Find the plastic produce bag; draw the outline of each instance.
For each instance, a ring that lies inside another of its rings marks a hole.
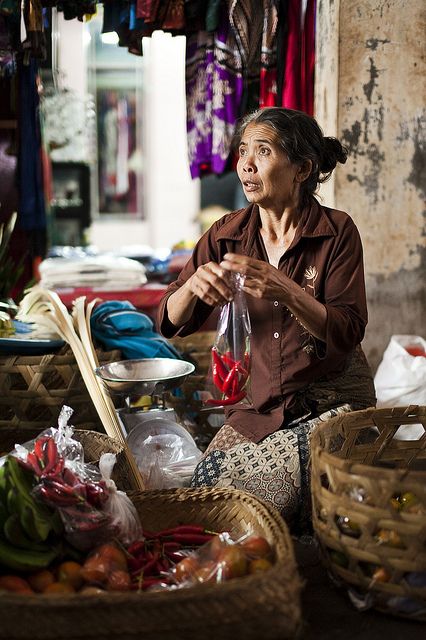
[[[243,401],[247,402],[250,391],[250,380],[251,358],[250,344],[251,326],[245,295],[242,289],[244,282],[244,276],[237,274],[234,279],[234,286],[235,292],[233,300],[223,306],[219,318],[216,336],[211,352],[210,382],[208,389],[212,395],[204,401],[207,406],[222,406],[233,405]]]
[[[128,516],[118,523],[116,516],[117,508],[111,506],[112,501],[116,503],[119,494],[110,478],[114,461],[110,460],[110,465],[104,477],[95,465],[85,463],[83,446],[73,438],[73,429],[68,423],[73,410],[64,406],[58,420],[58,428],[47,429],[34,440],[23,445],[17,445],[11,456],[19,460],[19,466],[32,474],[31,494],[38,503],[47,507],[60,516],[66,539],[75,548],[86,551],[105,540],[115,537],[126,542],[133,539],[130,533],[134,528],[133,519]]]
[[[383,355],[383,359],[378,368],[374,379],[378,407],[406,406],[411,405],[426,405],[426,340],[419,336],[413,335],[393,335]],[[399,439],[416,439],[422,435],[423,429],[421,425],[407,425],[400,428],[395,436]]]
[[[262,536],[246,534],[235,540],[228,531],[215,536],[208,542],[196,550],[189,553],[171,569],[165,577],[165,583],[171,588],[180,588],[189,587],[199,583],[218,583],[268,570],[273,566],[274,558],[274,551],[266,539]]]
[[[105,512],[109,514],[112,526],[117,532],[117,536],[120,541],[126,544],[130,544],[142,537],[142,528],[136,508],[125,492],[118,490],[114,481],[111,477],[114,466],[116,462],[116,455],[112,453],[106,453],[101,456],[99,463],[99,468],[104,482],[109,492],[104,508]]]
[[[170,420],[159,418],[155,418],[134,428],[131,432],[128,439],[129,446],[133,453],[147,489],[160,489],[180,487],[188,485],[195,469],[201,459],[202,455],[191,435],[184,427]]]

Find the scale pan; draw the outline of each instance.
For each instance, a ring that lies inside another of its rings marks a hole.
[[[196,368],[193,364],[182,360],[163,358],[147,358],[125,360],[109,363],[98,367],[95,372],[110,395],[128,396],[149,395],[157,395],[180,386],[184,381]]]

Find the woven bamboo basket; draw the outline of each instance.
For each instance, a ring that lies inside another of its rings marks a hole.
[[[195,364],[195,370],[173,394],[169,393],[166,402],[168,406],[173,408],[181,422],[187,424],[193,423],[193,427],[189,427],[198,445],[202,449],[206,448],[224,421],[223,409],[212,408],[207,410],[203,407],[202,394],[205,389],[211,362],[211,349],[213,345],[216,333],[212,331],[200,331],[189,336],[182,338],[178,337],[169,340],[181,354],[183,358]]]
[[[55,354],[48,354],[41,356],[28,356],[10,355],[0,357],[0,427],[14,427],[34,429],[43,429],[56,425],[61,408],[65,404],[73,408],[72,424],[77,427],[97,430],[100,425],[99,418],[81,375],[72,351],[67,346]],[[98,352],[98,358],[101,364],[121,359],[119,350],[108,352]]]
[[[102,454],[108,452],[116,454],[116,462],[114,466],[112,477],[119,489],[127,491],[134,490],[138,488],[135,483],[133,474],[129,472],[129,466],[121,443],[105,434],[85,429],[74,430],[73,437],[82,444],[84,452],[84,460],[88,463],[98,463]],[[12,450],[16,444],[22,444],[36,438],[40,434],[40,429],[25,429],[4,427],[0,429],[0,456]]]
[[[238,535],[250,529],[266,538],[275,547],[276,561],[271,570],[219,584],[205,584],[173,591],[93,595],[28,596],[4,595],[0,598],[0,638],[10,640],[110,640],[115,637],[124,640],[200,640],[234,640],[239,637],[249,640],[278,638],[282,640],[296,637],[301,620],[299,599],[301,584],[298,576],[290,537],[285,524],[278,514],[249,494],[230,489],[178,489],[135,493],[132,497],[145,527],[152,530],[183,523],[200,523],[213,530],[229,530]]]
[[[362,410],[334,418],[317,428],[311,439],[313,525],[322,548],[324,558],[331,574],[340,584],[346,585],[352,600],[357,601],[367,608],[371,606],[394,615],[422,620],[426,620],[426,407],[405,407]],[[400,425],[423,425],[423,434],[416,440],[402,440],[393,438]]]

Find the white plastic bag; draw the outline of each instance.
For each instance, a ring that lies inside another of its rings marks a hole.
[[[386,407],[416,405],[426,405],[426,340],[419,336],[413,335],[393,335],[383,355],[383,359],[378,368],[374,380],[377,398],[377,407]],[[416,439],[422,435],[423,429],[421,425],[407,425],[398,430],[397,439]]]

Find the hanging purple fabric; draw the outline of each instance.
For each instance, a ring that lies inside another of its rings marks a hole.
[[[236,45],[234,35],[230,28],[226,8],[223,4],[218,29],[213,35],[205,31],[200,31],[187,37],[186,54],[186,81],[188,148],[191,175],[194,179],[208,173],[222,174],[228,163],[233,135],[240,112],[240,107],[243,89],[242,64],[241,57]]]
[[[41,137],[39,115],[39,98],[36,84],[37,66],[35,60],[30,60],[29,64],[25,65],[20,61],[18,65],[19,81],[19,124],[20,140],[18,156],[19,202],[19,224],[22,229],[30,231],[45,229],[46,225],[46,218],[41,159]]]

